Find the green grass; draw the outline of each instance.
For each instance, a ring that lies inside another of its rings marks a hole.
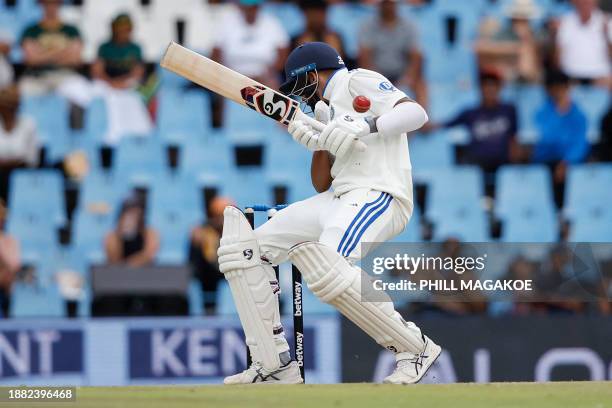
[[[176,407],[221,408],[323,408],[327,407],[342,408],[381,408],[408,407],[431,408],[442,407],[447,408],[504,408],[508,407],[527,408],[567,407],[578,408],[584,407],[597,408],[612,407],[612,382],[575,382],[571,383],[511,383],[396,386],[367,384],[280,386],[268,385],[249,386],[123,387],[82,387],[77,390],[77,403],[64,406],[85,407],[172,408]]]

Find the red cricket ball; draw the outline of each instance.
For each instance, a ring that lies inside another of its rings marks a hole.
[[[371,107],[371,103],[369,99],[365,96],[359,95],[354,98],[353,103],[353,108],[356,112],[361,113],[367,112],[370,108]]]

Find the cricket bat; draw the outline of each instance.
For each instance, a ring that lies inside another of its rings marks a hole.
[[[297,119],[307,123],[319,132],[323,130],[325,125],[308,116],[302,112],[297,101],[244,75],[230,69],[212,60],[174,42],[171,42],[162,58],[160,66],[220,95],[252,109],[259,113],[285,125],[289,124],[292,120]]]

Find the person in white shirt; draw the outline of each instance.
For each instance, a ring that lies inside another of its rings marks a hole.
[[[609,16],[599,9],[597,0],[573,0],[575,10],[564,16],[561,20],[556,40],[560,68],[573,79],[586,84],[592,83],[609,87],[612,83],[612,23]]]
[[[337,51],[325,43],[311,42],[299,46],[290,54],[285,65],[286,82],[280,87],[283,93],[298,97],[315,109],[315,118],[323,125],[317,130],[298,120],[293,120],[288,129],[294,140],[314,152],[311,170],[312,182],[319,194],[281,210],[270,220],[253,231],[240,210],[230,206],[224,210],[224,225],[218,259],[221,271],[228,280],[253,359],[253,365],[241,373],[225,378],[226,385],[263,382],[302,383],[297,363],[291,360],[279,317],[277,295],[278,284],[271,265],[289,260],[298,267],[312,292],[323,301],[335,307],[382,346],[395,353],[397,362],[396,370],[385,379],[386,383],[405,384],[418,382],[440,354],[441,348],[432,341],[412,322],[406,322],[394,308],[390,298],[374,302],[361,299],[361,270],[353,265],[366,254],[360,243],[386,242],[404,230],[413,212],[411,167],[406,134],[422,127],[429,120],[425,110],[377,72],[361,69],[349,71]]]
[[[38,165],[39,151],[39,143],[36,128],[34,121],[27,117],[19,114],[20,97],[18,87],[14,84],[0,90],[0,198],[6,200],[8,193],[10,174],[13,169],[23,167],[32,167]]]

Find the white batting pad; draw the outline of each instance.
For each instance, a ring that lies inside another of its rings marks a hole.
[[[229,284],[245,334],[247,343],[253,357],[253,361],[259,361],[267,370],[277,370],[280,366],[280,360],[273,334],[278,312],[277,300],[270,285],[270,275],[266,269],[271,267],[261,264],[258,244],[254,232],[241,211],[234,207],[226,207],[224,211],[224,223],[222,236],[218,252],[219,258],[219,267]]]
[[[361,270],[351,265],[337,252],[323,244],[315,242],[307,242],[295,246],[289,252],[289,258],[300,270],[304,279],[314,294],[323,301],[333,306],[374,339],[380,345],[394,352],[400,353],[405,352],[417,354],[423,350],[424,344],[420,329],[413,323],[407,322],[395,310],[390,298],[385,302],[371,302],[361,301]]]

